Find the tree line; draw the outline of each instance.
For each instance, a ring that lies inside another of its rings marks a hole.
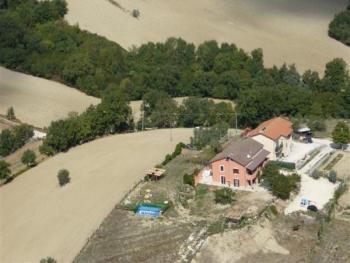
[[[144,100],[145,125],[149,127],[167,127],[180,126],[189,127],[214,124],[221,121],[227,122],[232,126],[233,116],[238,116],[239,127],[253,126],[276,115],[284,115],[303,118],[310,117],[315,119],[330,118],[350,118],[350,79],[345,60],[337,58],[327,63],[324,76],[310,70],[300,74],[294,65],[268,68],[264,67],[263,51],[259,48],[248,53],[233,44],[224,43],[219,44],[215,41],[207,41],[196,47],[182,39],[171,38],[163,43],[148,43],[127,51],[117,44],[104,38],[67,24],[63,19],[67,11],[66,1],[60,0],[47,1],[27,0],[0,0],[0,64],[10,68],[62,82],[75,87],[90,95],[105,97],[100,106],[88,108],[84,114],[52,123],[45,146],[47,151],[64,151],[71,147],[107,133],[123,131],[133,126],[126,101],[140,99]],[[233,100],[237,103],[236,113],[225,104],[215,104],[200,97],[209,97]],[[123,102],[116,106],[106,101],[109,93],[118,93]],[[192,96],[198,99],[189,99],[179,106],[171,98],[179,96]],[[64,139],[52,138],[65,135]],[[105,112],[110,115],[110,119],[106,119]],[[125,111],[114,112],[122,107]]]
[[[144,95],[143,101],[141,107],[141,111],[143,116],[143,120],[140,120],[137,125],[139,129],[143,127],[169,128],[174,127],[186,127],[211,126],[220,122],[225,122],[232,127],[235,123],[235,112],[232,103],[223,101],[216,104],[212,99],[196,97],[189,97],[184,99],[180,105],[167,93],[162,91],[152,90]]]
[[[329,29],[328,32],[329,36],[339,41],[348,46],[350,46],[350,0],[347,7],[347,9],[335,15],[334,19],[333,19],[329,25]]]
[[[107,134],[112,134],[132,130],[134,126],[130,107],[123,93],[119,90],[112,89],[107,91],[106,91],[102,98],[102,102],[96,106],[90,106],[86,111],[79,115],[77,114],[72,114],[68,118],[52,122],[48,128],[46,137],[40,149],[41,152],[47,155],[52,155],[58,152],[66,151],[75,146],[92,140]]]

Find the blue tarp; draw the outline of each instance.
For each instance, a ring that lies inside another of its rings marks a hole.
[[[141,205],[137,208],[136,213],[136,214],[144,216],[157,217],[159,217],[161,214],[161,208],[157,207],[144,205]]]

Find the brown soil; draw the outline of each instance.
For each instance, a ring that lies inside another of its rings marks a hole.
[[[132,212],[115,208],[105,220],[99,229],[92,237],[89,242],[83,250],[77,257],[74,262],[76,263],[109,262],[127,262],[134,263],[143,262],[156,263],[175,262],[179,257],[178,252],[181,246],[192,232],[190,225],[167,220],[160,221],[156,219],[151,219],[139,217]]]

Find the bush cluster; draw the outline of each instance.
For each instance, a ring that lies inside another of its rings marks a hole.
[[[337,172],[333,170],[332,169],[329,173],[328,178],[329,181],[335,184],[337,181]]]
[[[269,162],[279,167],[280,168],[282,168],[288,170],[295,170],[295,163],[286,162],[280,161],[271,161]]]
[[[195,174],[192,174],[190,175],[186,173],[186,174],[183,175],[183,183],[186,184],[187,184],[194,187],[195,185]]]
[[[167,154],[164,161],[163,160],[162,165],[166,165],[167,164],[176,157],[181,154],[182,150],[186,148],[186,145],[183,143],[181,142],[177,144],[173,153],[171,154]]]
[[[225,123],[219,123],[211,127],[207,128],[205,128],[201,127],[194,130],[194,136],[190,138],[191,144],[194,147],[200,150],[201,149],[207,145],[215,145],[215,143],[219,142],[221,138],[225,137],[227,134],[229,126]]]
[[[6,115],[6,119],[11,120],[15,120],[16,118],[15,114],[14,109],[15,108],[12,107],[8,108]]]
[[[300,181],[300,176],[296,174],[291,175],[289,176],[285,176],[279,172],[279,166],[275,164],[277,163],[273,163],[269,162],[265,167],[262,174],[263,181],[263,185],[265,185],[272,193],[272,194],[281,199],[285,200],[289,198],[291,192],[296,190]]]
[[[230,204],[234,202],[235,201],[234,196],[235,198],[235,194],[234,191],[230,188],[222,188],[214,191],[215,195],[215,201],[216,203],[225,204]]]
[[[70,174],[68,170],[66,169],[62,169],[58,172],[57,176],[59,184],[61,187],[68,183],[70,183],[70,178],[69,174]]]
[[[10,176],[11,175],[10,164],[3,160],[0,160],[0,180],[7,180]]]
[[[350,46],[350,1],[349,3],[346,10],[341,12],[336,15],[329,25],[329,29],[328,32],[329,36],[343,43],[348,46]]]
[[[57,263],[57,262],[54,258],[50,257],[46,257],[48,258],[44,258],[40,260],[40,263]]]
[[[227,102],[221,102],[216,104],[213,100],[204,98],[192,97],[184,99],[181,105],[177,105],[176,101],[170,97],[166,92],[153,90],[146,93],[143,98],[143,103],[141,107],[141,111],[144,111],[144,127],[156,127],[161,128],[178,127],[176,126],[185,127],[211,126],[219,122],[225,122],[232,126],[235,124],[234,119],[235,113],[232,104]],[[137,127],[140,129],[142,125],[142,120],[140,120]]]
[[[4,157],[12,153],[21,147],[34,135],[34,131],[32,127],[28,125],[23,124],[21,125],[15,126],[15,127],[11,129],[7,129],[3,130],[0,134],[0,156]]]
[[[23,154],[21,158],[22,163],[26,165],[28,166],[26,167],[31,167],[36,165],[36,155],[34,151],[27,149],[29,150],[26,150]]]

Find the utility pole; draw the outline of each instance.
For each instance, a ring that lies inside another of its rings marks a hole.
[[[172,130],[173,124],[173,120],[171,116],[170,118],[170,140],[172,143],[173,139]]]
[[[144,102],[142,102],[142,107],[140,108],[142,108],[141,112],[142,126],[142,132],[144,129]]]
[[[238,135],[238,124],[237,111],[235,111],[235,117],[236,121],[235,119],[236,129],[236,135]]]

